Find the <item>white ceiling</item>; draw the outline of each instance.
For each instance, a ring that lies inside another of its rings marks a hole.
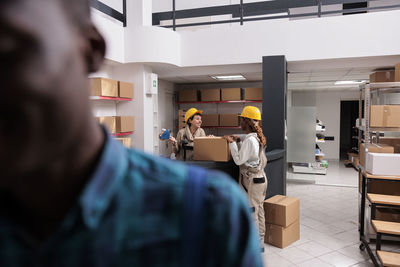
[[[357,90],[359,86],[341,86],[335,85],[335,81],[354,80],[369,80],[369,75],[376,70],[393,68],[396,63],[400,62],[400,55],[390,56],[357,58],[339,59],[310,61],[294,62],[288,62],[288,90],[316,90],[320,91],[327,90],[337,90],[341,91],[352,90]],[[254,63],[252,64],[224,65],[216,66],[180,67],[163,64],[150,64],[154,73],[157,73],[160,79],[176,83],[213,83],[218,82],[211,77],[213,75],[220,75],[241,74],[249,81],[262,81],[262,63]]]

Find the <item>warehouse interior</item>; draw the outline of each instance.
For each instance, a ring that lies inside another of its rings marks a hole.
[[[221,136],[241,133],[239,124],[227,126],[222,122],[222,116],[239,113],[247,105],[253,105],[262,110],[267,104],[263,101],[246,102],[245,88],[263,88],[263,98],[266,80],[263,71],[263,56],[285,56],[286,70],[285,144],[287,149],[283,174],[271,174],[284,177],[284,186],[270,195],[280,194],[300,199],[300,239],[282,249],[276,247],[275,241],[266,242],[265,266],[372,266],[383,261],[375,253],[375,262],[359,241],[359,186],[359,139],[356,121],[359,117],[360,84],[371,82],[370,75],[375,72],[393,71],[395,65],[400,62],[400,54],[392,30],[397,21],[398,1],[366,1],[354,3],[350,1],[321,1],[321,6],[314,4],[294,5],[285,12],[278,13],[279,1],[243,1],[244,19],[240,14],[208,15],[235,6],[242,8],[240,1],[206,1],[202,3],[194,1],[152,2],[141,1],[133,6],[153,12],[139,14],[140,21],[129,22],[130,3],[127,3],[127,32],[131,27],[134,34],[125,38],[125,52],[123,56],[115,50],[109,52],[109,59],[103,70],[92,76],[126,80],[134,83],[135,96],[131,104],[120,103],[116,114],[127,114],[133,109],[133,115],[142,112],[153,116],[135,116],[135,130],[132,135],[132,146],[167,158],[171,157],[172,147],[170,143],[157,138],[162,129],[169,129],[174,137],[183,125],[179,123],[185,111],[193,107],[203,110],[203,127],[207,135]],[[319,121],[323,131],[306,149],[300,144],[293,144],[292,139],[303,140],[301,136],[304,126],[290,123],[290,113],[302,114],[304,108]],[[158,80],[158,95],[146,96],[148,73],[156,73]],[[230,102],[223,98],[224,91],[230,88],[242,88],[241,97]],[[204,91],[220,89],[216,99],[206,99]],[[257,6],[272,4],[275,10],[255,12]],[[252,18],[261,18],[268,12],[278,19],[245,21]],[[196,99],[185,98],[181,91],[197,91]],[[387,250],[397,254],[400,249],[388,240]],[[105,18],[97,18],[98,10],[93,10],[100,27],[106,24]],[[109,33],[110,42],[117,45],[115,33]],[[235,19],[239,21],[218,24],[213,22]],[[275,125],[263,125],[263,130],[274,129]],[[391,104],[396,104],[396,94],[391,94]],[[390,220],[400,222],[395,212]],[[230,167],[205,166],[223,170]],[[239,76],[238,80],[229,80],[229,76]],[[364,115],[364,101],[362,96],[361,110]],[[397,136],[392,132],[384,136]],[[347,7],[354,11],[345,13]],[[157,36],[165,38],[161,43]],[[371,235],[371,226],[366,231]],[[344,11],[328,13],[339,9]],[[268,114],[272,117],[280,115]]]
[[[256,156],[266,153],[267,165],[262,170],[268,184],[263,201],[265,234],[261,256],[264,266],[339,267],[400,266],[400,36],[397,32],[400,22],[400,0],[373,0],[365,1],[343,0],[294,1],[268,0],[170,0],[95,0],[90,3],[91,18],[104,38],[107,47],[104,62],[99,70],[89,75],[90,105],[93,115],[110,137],[121,142],[124,147],[156,156],[159,162],[183,161],[184,166],[197,166],[227,174],[241,189],[244,196],[250,195],[242,183],[244,163],[238,166],[229,138],[243,135],[247,129],[262,129],[267,144],[256,134],[260,149]],[[200,115],[205,136],[193,137],[192,145],[177,140],[182,129],[189,129],[196,115]],[[248,106],[255,107],[262,119],[254,119],[256,127],[243,127],[244,111]],[[193,107],[197,111],[188,115]]]

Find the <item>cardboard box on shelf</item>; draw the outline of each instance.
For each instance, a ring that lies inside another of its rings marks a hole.
[[[369,181],[369,188],[368,192],[370,193],[381,194],[391,195],[395,195],[399,196],[400,194],[400,183],[397,181],[386,181],[376,180],[373,180]]]
[[[360,160],[358,156],[356,157],[354,157],[353,160],[353,166],[357,168],[359,168],[359,166]]]
[[[112,133],[116,133],[116,117],[114,116],[105,116],[103,117],[97,117],[97,121],[98,120],[100,124],[104,125],[109,132]]]
[[[114,138],[117,140],[121,142],[125,147],[130,148],[131,148],[131,138]]]
[[[227,126],[225,127],[233,126],[231,127],[239,126],[239,118],[238,114],[220,114],[219,117],[219,126]]]
[[[244,100],[262,100],[262,88],[245,88],[244,91]]]
[[[370,117],[370,126],[373,127],[400,127],[400,105],[373,105],[371,106]]]
[[[386,144],[377,144],[371,143],[373,144],[367,144],[367,146],[363,143],[361,143],[360,148],[359,154],[360,156],[360,164],[363,166],[365,166],[365,158],[366,148],[368,149],[368,153],[394,153],[394,147]]]
[[[400,138],[392,137],[380,137],[379,140],[379,144],[385,144],[393,147],[394,149],[394,153],[400,153]],[[376,141],[376,139],[377,138],[373,137],[373,141]]]
[[[134,117],[132,116],[117,116],[116,119],[116,125],[117,133],[121,133],[134,131]]]
[[[395,80],[395,71],[378,71],[380,72],[375,72],[371,74],[370,75],[370,83],[390,82],[394,82]]]
[[[266,229],[264,242],[280,248],[284,248],[296,241],[300,239],[300,223],[298,218],[297,220],[288,226],[286,227],[281,226],[273,224],[266,224]]]
[[[348,159],[353,163],[354,162],[354,158],[358,157],[358,155],[359,154],[350,152],[346,154],[348,154]]]
[[[221,91],[221,100],[224,101],[240,101],[241,99],[241,88],[222,88]]]
[[[183,111],[183,114],[180,113],[178,117],[178,125],[179,129],[182,128],[184,128],[186,125],[185,120],[185,116]],[[179,112],[181,112],[180,110]]]
[[[202,89],[200,90],[201,96],[201,101],[220,101],[221,99],[221,90],[219,89]]]
[[[183,116],[184,117],[187,111],[188,110],[180,110],[182,109],[178,110],[178,116]]]
[[[366,171],[371,174],[375,175],[390,176],[400,176],[400,154],[384,153],[368,153],[366,156]]]
[[[205,161],[227,162],[231,160],[231,155],[228,142],[224,138],[220,137],[198,137],[194,139],[194,160]]]
[[[376,210],[375,218],[378,220],[393,222],[397,222],[400,223],[400,209],[388,208],[381,207],[377,207]]]
[[[215,126],[219,126],[219,115],[217,114],[203,114],[202,117],[202,126],[208,126],[212,127]]]
[[[264,206],[266,223],[277,225],[284,227],[288,226],[300,218],[300,199],[281,195],[276,195],[264,201]]]
[[[118,94],[120,98],[133,98],[134,94],[134,85],[132,83],[119,81],[119,94]]]
[[[196,89],[190,89],[188,90],[180,90],[179,93],[179,101],[182,102],[194,102],[198,101],[198,93]]]
[[[395,82],[400,82],[400,63],[399,63],[395,65]]]
[[[90,95],[95,96],[116,97],[118,97],[118,81],[106,78],[91,78],[89,79],[90,87]]]

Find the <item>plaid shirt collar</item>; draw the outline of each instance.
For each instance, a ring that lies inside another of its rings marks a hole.
[[[128,162],[126,152],[127,150],[117,141],[110,137],[105,130],[105,142],[100,160],[97,167],[88,183],[82,192],[79,202],[82,210],[82,218],[87,227],[94,229],[98,226],[101,219],[108,207],[115,192],[127,171],[128,167]]]

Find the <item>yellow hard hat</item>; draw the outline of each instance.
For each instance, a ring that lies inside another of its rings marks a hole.
[[[256,107],[252,106],[245,106],[240,116],[241,117],[248,118],[260,121],[261,119],[261,114],[260,110]]]
[[[188,121],[193,115],[198,114],[202,114],[203,112],[202,110],[198,110],[195,108],[190,108],[185,114],[185,123],[189,122]]]

